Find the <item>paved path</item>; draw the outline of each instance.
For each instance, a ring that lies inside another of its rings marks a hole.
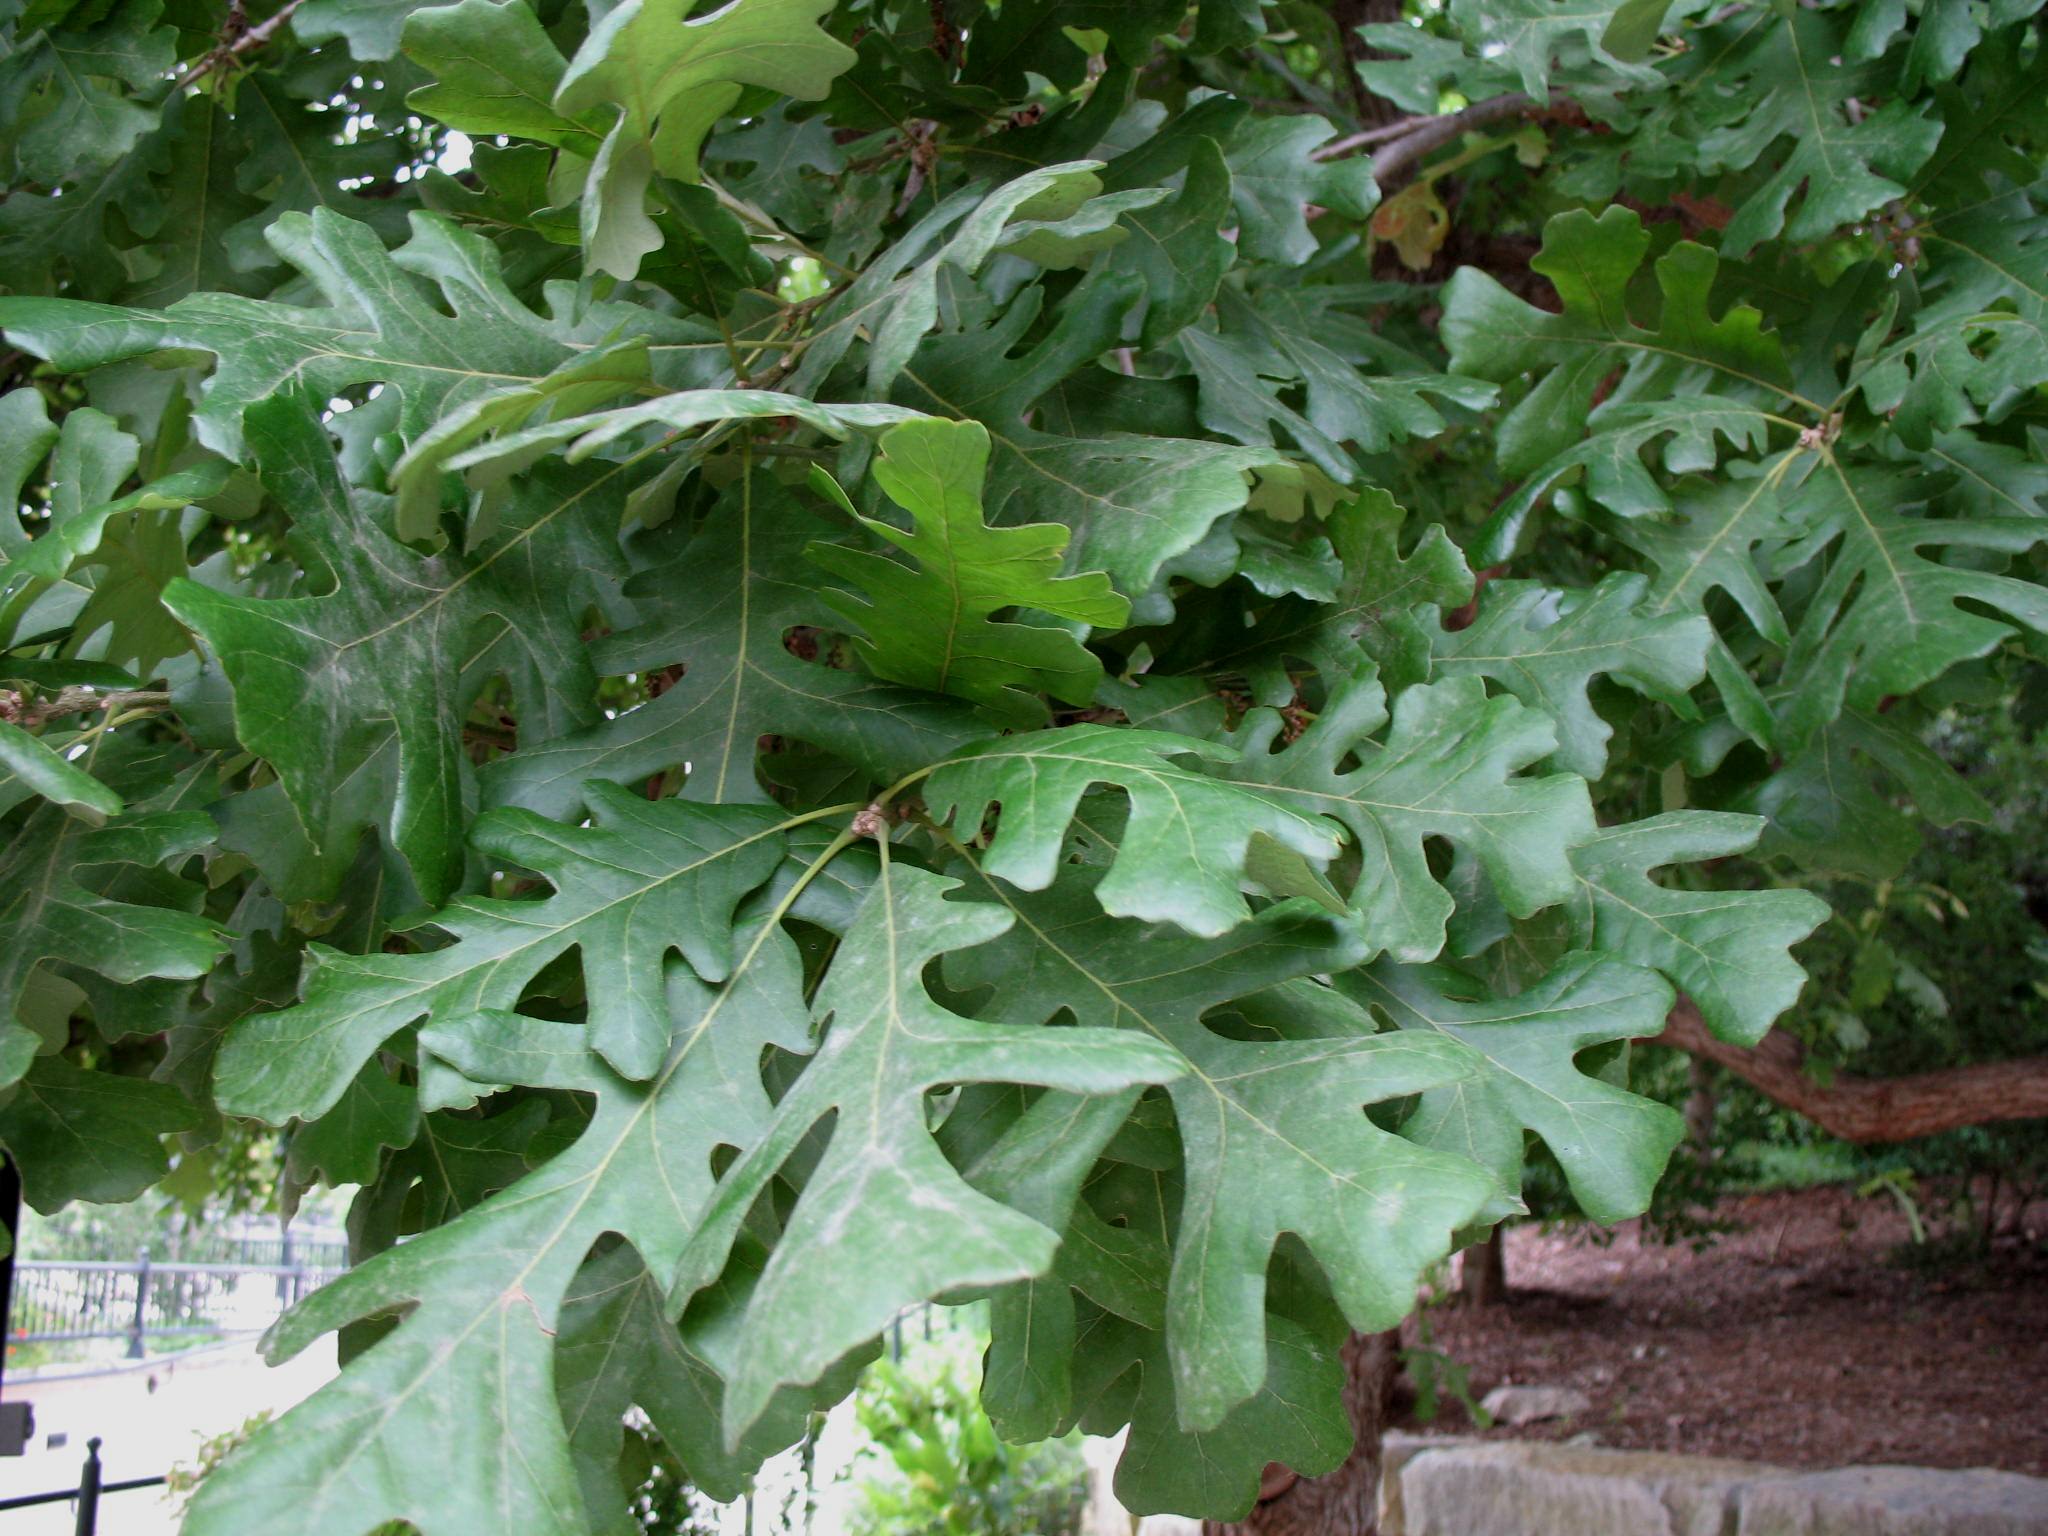
[[[275,1414],[298,1402],[334,1375],[333,1341],[326,1338],[280,1368],[267,1368],[255,1355],[253,1342],[184,1356],[169,1356],[119,1373],[83,1378],[6,1382],[5,1397],[33,1403],[37,1429],[26,1456],[0,1459],[0,1498],[77,1486],[89,1436],[101,1437],[105,1482],[162,1474],[175,1465],[191,1463],[202,1440],[231,1429],[265,1408]],[[108,1495],[100,1505],[101,1536],[171,1536],[177,1526],[174,1512],[155,1488]],[[0,1515],[0,1536],[73,1536],[76,1509],[69,1501]],[[66,1436],[66,1443],[52,1450],[48,1443],[51,1434]]]

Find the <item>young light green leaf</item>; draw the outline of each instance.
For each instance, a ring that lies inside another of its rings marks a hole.
[[[1121,628],[1130,608],[1101,572],[1063,578],[1058,573],[1070,533],[1058,524],[992,529],[984,520],[980,493],[988,458],[988,433],[977,422],[908,422],[884,434],[872,471],[878,485],[912,517],[909,532],[878,518],[861,518],[864,526],[912,556],[915,568],[877,553],[824,543],[810,545],[806,556],[856,589],[828,594],[829,605],[863,637],[858,648],[870,671],[885,680],[965,698],[1010,722],[1042,720],[1041,690],[1071,704],[1085,704],[1101,680],[1101,664],[1068,629],[993,616],[1002,609],[1027,609],[1096,628]]]

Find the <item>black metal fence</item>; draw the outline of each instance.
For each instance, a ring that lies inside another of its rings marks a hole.
[[[144,1357],[149,1339],[222,1335],[262,1330],[305,1294],[339,1275],[344,1265],[339,1250],[325,1249],[312,1253],[290,1253],[290,1263],[153,1262],[146,1249],[132,1262],[76,1260],[16,1260],[7,1340],[14,1344],[117,1338],[127,1340],[129,1357]]]

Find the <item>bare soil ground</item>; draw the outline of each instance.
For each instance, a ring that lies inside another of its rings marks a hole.
[[[1581,1232],[1517,1228],[1507,1238],[1508,1304],[1475,1309],[1450,1300],[1427,1314],[1434,1346],[1468,1368],[1474,1398],[1501,1383],[1576,1387],[1592,1398],[1594,1410],[1576,1420],[1486,1431],[1492,1437],[1563,1439],[1589,1433],[1606,1446],[1745,1458],[1801,1467],[1896,1463],[1958,1468],[1984,1466],[2048,1477],[2048,1208],[2037,1206],[1986,1262],[1933,1267],[1897,1257],[1910,1232],[1895,1205],[1841,1188],[1823,1188],[1730,1200],[1717,1214],[1741,1226],[1702,1252],[1641,1243],[1632,1223],[1603,1248]],[[1427,1430],[1473,1433],[1464,1409],[1450,1401]]]

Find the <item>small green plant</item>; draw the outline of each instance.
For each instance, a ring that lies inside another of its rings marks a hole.
[[[879,1361],[865,1378],[854,1405],[858,1421],[871,1444],[852,1474],[858,1478],[851,1528],[855,1536],[1064,1536],[1076,1530],[1085,1498],[1085,1467],[1074,1435],[1024,1448],[1000,1440],[979,1400],[978,1372],[963,1351],[950,1343],[918,1352],[902,1362]]]
[[[1401,1363],[1416,1393],[1411,1415],[1418,1423],[1431,1424],[1440,1412],[1447,1396],[1462,1405],[1472,1424],[1481,1429],[1492,1428],[1493,1417],[1477,1400],[1471,1392],[1469,1367],[1435,1345],[1427,1306],[1415,1314],[1416,1342],[1401,1351]]]
[[[1916,1197],[1916,1181],[1911,1171],[1903,1167],[1895,1167],[1880,1173],[1859,1186],[1857,1192],[1860,1197],[1868,1198],[1881,1194],[1889,1195],[1896,1202],[1906,1221],[1915,1247],[1927,1242],[1927,1229],[1919,1201]]]

